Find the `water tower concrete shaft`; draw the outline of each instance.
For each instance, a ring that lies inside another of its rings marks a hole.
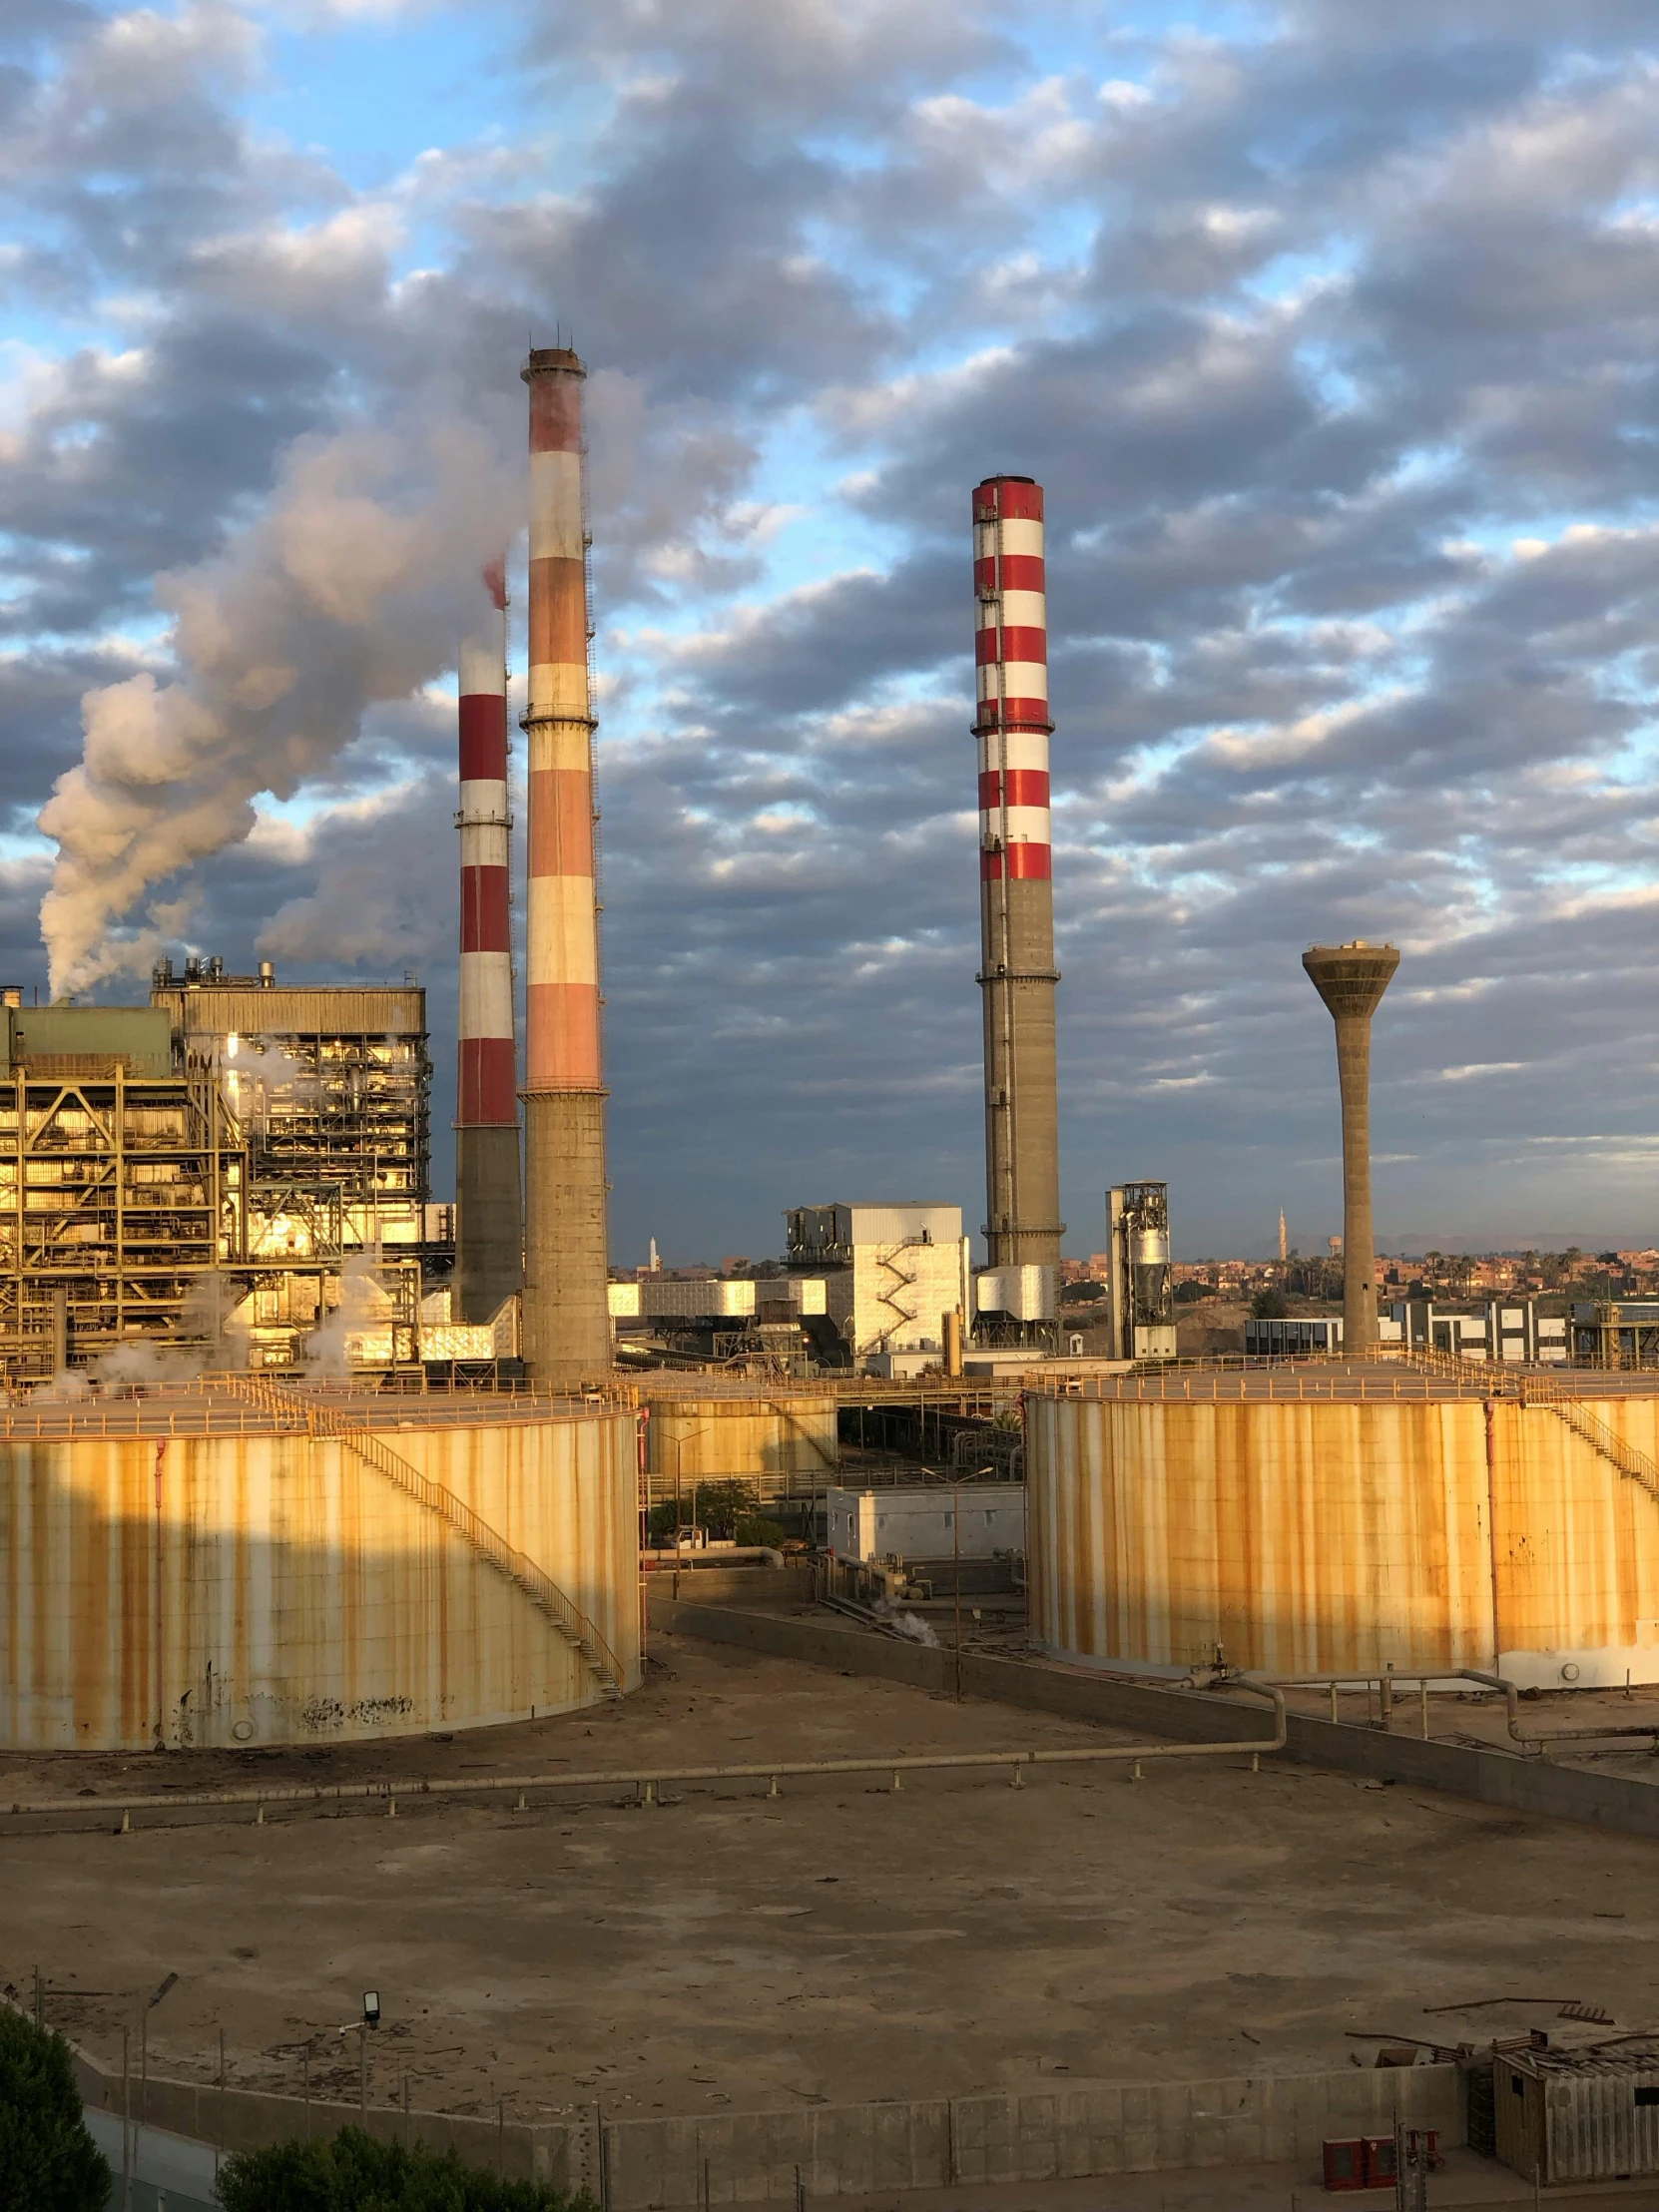
[[[1044,500],[1042,488],[1026,477],[994,476],[973,491],[979,809],[987,1187],[986,1234],[989,1268],[1058,1267],[1060,1246],[1055,1027],[1055,985],[1050,811]]]
[[[1378,1341],[1369,1113],[1372,1017],[1398,965],[1398,949],[1358,940],[1344,945],[1311,947],[1304,955],[1304,966],[1336,1023],[1343,1134],[1344,1192],[1344,1340],[1349,1355],[1362,1354]]]

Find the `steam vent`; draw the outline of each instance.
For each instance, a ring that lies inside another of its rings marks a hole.
[[[1372,1017],[1399,963],[1396,947],[1356,941],[1338,946],[1312,946],[1304,955],[1304,966],[1336,1023],[1343,1134],[1344,1194],[1344,1342],[1350,1357],[1362,1355],[1378,1342],[1369,1110]]]

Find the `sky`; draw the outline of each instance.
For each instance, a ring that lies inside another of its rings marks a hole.
[[[509,544],[522,620],[525,344],[573,341],[587,360],[614,1261],[777,1254],[786,1207],[841,1200],[983,1203],[968,490],[989,472],[1032,474],[1047,487],[1065,1249],[1098,1251],[1108,1183],[1167,1179],[1177,1257],[1270,1252],[1282,1206],[1303,1251],[1341,1228],[1334,1039],[1299,960],[1310,941],[1389,939],[1402,957],[1374,1032],[1374,1131],[1379,1241],[1404,1248],[1657,1243],[1654,686],[1659,650],[1659,34],[1650,0],[1287,0],[1281,5],[948,0],[9,0],[0,14],[0,979],[120,1001],[190,950],[320,980],[416,973],[430,993],[438,1195],[448,1190],[457,936],[453,659],[490,552]]]

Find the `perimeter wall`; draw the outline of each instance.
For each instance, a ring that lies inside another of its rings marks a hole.
[[[474,1725],[588,1704],[602,1693],[582,1657],[517,1585],[444,1520],[334,1437],[259,1434],[0,1442],[0,1745],[22,1748],[131,1750],[345,1740]],[[380,1440],[451,1491],[552,1578],[607,1640],[631,1689],[640,1681],[636,1424],[631,1411],[568,1419],[392,1430]]]
[[[1215,1660],[1275,1674],[1472,1669],[1543,1688],[1659,1680],[1659,1501],[1544,1404],[1478,1400],[1373,1401],[1067,1399],[1034,1394],[1027,1400],[1030,1615],[1033,1640],[1056,1657],[1178,1672]],[[1592,1410],[1623,1441],[1659,1458],[1659,1397],[1596,1397]]]

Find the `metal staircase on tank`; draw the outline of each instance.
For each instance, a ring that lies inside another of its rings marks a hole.
[[[1659,1466],[1645,1453],[1621,1439],[1608,1425],[1591,1412],[1583,1400],[1552,1394],[1534,1396],[1529,1386],[1525,1394],[1526,1402],[1538,1404],[1556,1415],[1566,1426],[1630,1480],[1637,1482],[1659,1504]]]
[[[498,1572],[518,1587],[581,1658],[607,1699],[620,1700],[624,1694],[622,1665],[595,1624],[534,1561],[498,1533],[456,1494],[386,1445],[378,1435],[335,1409],[320,1406],[265,1378],[230,1375],[214,1379],[221,1386],[268,1411],[282,1432],[329,1436],[355,1453],[357,1457],[434,1514]]]
[[[1521,1403],[1549,1411],[1624,1476],[1638,1484],[1659,1504],[1659,1464],[1638,1448],[1626,1442],[1591,1410],[1584,1398],[1573,1395],[1569,1385],[1550,1377],[1516,1375],[1481,1383],[1489,1397],[1518,1399]],[[1415,1347],[1402,1359],[1427,1372],[1474,1384],[1470,1364],[1438,1350]]]

